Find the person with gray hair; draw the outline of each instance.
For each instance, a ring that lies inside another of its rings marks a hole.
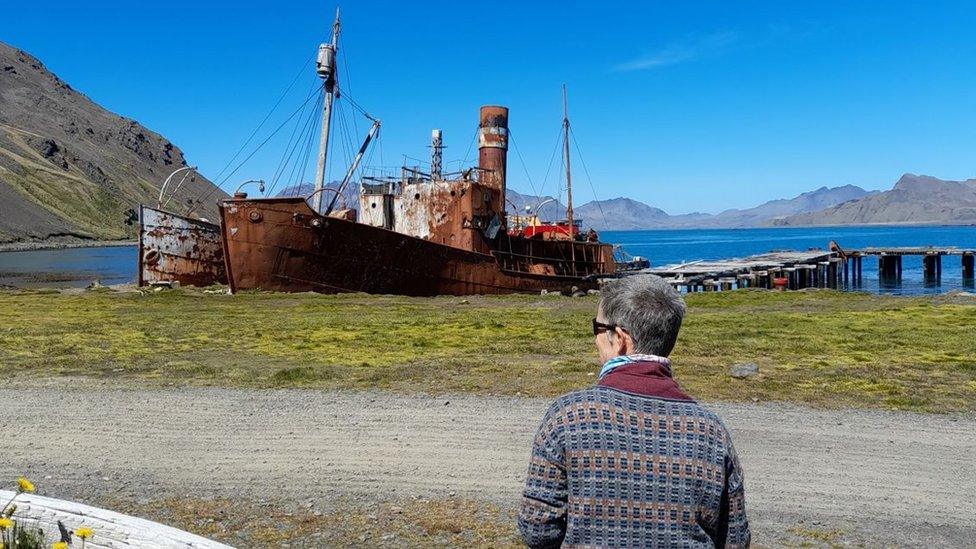
[[[517,525],[528,547],[647,547],[734,548],[750,546],[751,535],[745,509],[744,476],[729,433],[717,415],[698,404],[681,390],[672,377],[670,358],[687,308],[679,293],[660,277],[640,274],[605,283],[591,328],[602,365],[596,385],[559,397],[547,411],[535,436]]]

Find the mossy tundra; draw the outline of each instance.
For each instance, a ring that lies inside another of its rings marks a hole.
[[[85,376],[128,379],[141,382],[263,387],[302,387],[549,396],[594,382],[599,365],[588,329],[597,299],[527,296],[410,298],[386,296],[246,293],[232,296],[191,290],[174,291],[61,293],[18,291],[0,292],[0,374],[8,377]],[[689,311],[674,356],[674,372],[687,391],[703,400],[746,401],[787,401],[819,406],[854,406],[935,412],[976,410],[976,299],[961,296],[903,298],[823,291],[783,293],[741,291],[688,296]],[[756,362],[760,375],[743,381],[729,377],[727,367],[738,362]]]

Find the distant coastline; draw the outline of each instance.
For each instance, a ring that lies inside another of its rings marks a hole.
[[[701,231],[734,230],[777,229],[814,229],[821,228],[825,229],[834,228],[883,227],[976,227],[976,222],[968,221],[954,223],[940,222],[891,222],[812,225],[763,225],[732,227],[682,226],[675,226],[653,227],[637,229],[617,229],[607,228],[600,231],[616,233],[621,232],[673,231]]]
[[[75,238],[66,238],[64,239],[52,239],[10,242],[0,242],[0,253],[5,252],[13,252],[57,249],[80,248],[112,247],[133,246],[138,245],[136,240],[90,240]]]

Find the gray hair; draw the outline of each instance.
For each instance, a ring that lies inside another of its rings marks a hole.
[[[606,283],[601,290],[600,306],[607,323],[615,325],[627,331],[633,340],[636,353],[668,356],[674,347],[686,308],[682,296],[661,277],[643,274],[623,277]]]

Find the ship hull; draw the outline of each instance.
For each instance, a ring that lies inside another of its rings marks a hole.
[[[140,228],[137,272],[139,286],[174,283],[200,287],[227,283],[220,229],[216,224],[190,218],[141,205],[139,211]]]
[[[313,291],[325,293],[358,292],[415,296],[532,293],[542,290],[557,291],[583,290],[597,286],[595,277],[519,272],[503,269],[493,255],[470,251],[343,219],[319,216],[311,210],[301,197],[251,200],[229,200],[221,204],[221,223],[228,279],[232,292],[254,289],[291,292]],[[612,271],[612,258],[601,270]],[[595,250],[606,256],[610,246],[600,244],[607,250]]]

